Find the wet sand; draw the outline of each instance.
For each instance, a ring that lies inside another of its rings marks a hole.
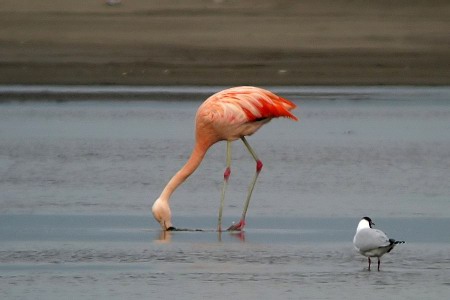
[[[3,0],[0,9],[0,84],[88,84],[155,85],[236,85],[240,84],[263,85],[450,85],[450,3],[446,1],[351,1],[347,0],[329,1],[276,1],[272,0],[252,1],[231,1],[221,0],[201,1],[191,0],[172,2],[141,0],[123,0],[121,5],[113,7],[105,5],[103,1],[61,1]]]

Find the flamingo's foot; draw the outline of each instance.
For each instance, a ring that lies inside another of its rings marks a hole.
[[[240,220],[239,223],[235,224],[233,224],[226,230],[229,231],[243,231],[243,230],[245,226],[245,220]]]

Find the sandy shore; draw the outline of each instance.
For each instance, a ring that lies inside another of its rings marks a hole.
[[[258,1],[196,0],[175,1],[123,0],[121,5],[112,7],[101,1],[3,0],[0,6],[0,84],[115,84],[138,85],[234,85],[243,84],[266,85],[362,85],[367,84],[450,85],[450,3],[444,0],[420,1],[389,1],[385,0],[287,1],[265,0]]]

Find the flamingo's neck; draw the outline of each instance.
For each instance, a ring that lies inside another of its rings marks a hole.
[[[190,157],[186,163],[171,179],[165,187],[160,196],[160,199],[168,202],[173,192],[193,173],[198,167],[201,163],[204,157],[209,146],[207,147],[203,146],[197,142],[194,148]]]

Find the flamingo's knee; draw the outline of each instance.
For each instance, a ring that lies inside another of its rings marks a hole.
[[[224,180],[228,181],[229,178],[231,174],[231,170],[230,167],[227,167],[224,173]]]
[[[263,167],[263,165],[262,161],[258,160],[257,159],[256,166],[256,171],[259,173]]]

